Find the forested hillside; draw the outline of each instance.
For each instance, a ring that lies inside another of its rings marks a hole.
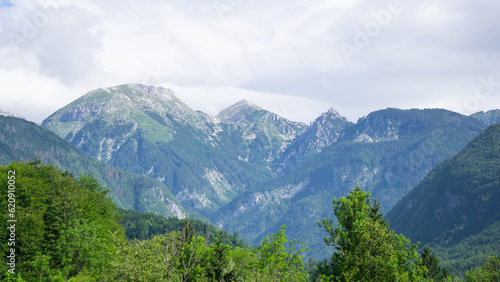
[[[500,211],[498,207],[500,200],[500,124],[494,124],[485,130],[468,144],[466,148],[454,156],[442,162],[431,171],[422,182],[409,192],[391,211],[388,216],[391,227],[412,239],[431,246],[444,261],[450,270],[463,272],[467,269],[480,265],[490,256],[500,255]]]
[[[315,222],[323,217],[331,217],[330,199],[345,196],[357,185],[365,188],[379,201],[383,212],[390,210],[411,188],[418,184],[435,165],[464,148],[470,140],[488,126],[478,119],[441,109],[419,109],[403,110],[390,108],[373,112],[358,120],[356,124],[350,122],[333,109],[321,115],[308,127],[303,124],[290,121],[243,100],[212,116],[191,109],[169,89],[142,85],[130,84],[94,90],[62,108],[43,121],[43,126],[52,130],[86,154],[128,171],[154,178],[166,186],[180,203],[193,215],[200,214],[218,227],[241,235],[249,244],[258,244],[267,234],[278,232],[281,225],[286,224],[292,236],[302,241],[313,241],[309,254],[317,258],[330,255],[318,239],[324,236],[324,232],[315,228]],[[157,210],[154,203],[145,201],[142,210],[168,215]],[[161,193],[152,193],[157,198],[163,199]]]
[[[174,217],[167,217],[149,212],[139,212],[132,210],[118,209],[118,212],[121,217],[120,224],[124,227],[126,237],[131,240],[136,239],[140,240],[151,239],[157,235],[165,234],[174,231],[181,230],[188,220],[189,220],[194,232],[204,237],[206,241],[210,243],[219,237],[223,243],[235,247],[249,248],[248,244],[243,239],[239,238],[237,233],[230,234],[225,230],[221,230],[210,224],[199,220],[185,219],[181,219]]]
[[[15,162],[7,166],[0,167],[0,205],[8,208],[7,212],[1,213],[0,230],[2,263],[0,267],[0,279],[10,281],[313,281],[430,281],[440,281],[451,278],[446,270],[439,266],[439,262],[428,249],[418,254],[416,250],[417,246],[401,235],[397,235],[390,228],[380,212],[380,205],[372,200],[369,193],[357,186],[348,196],[333,200],[333,212],[336,218],[325,218],[316,228],[325,230],[327,235],[323,242],[335,249],[334,256],[318,264],[314,261],[303,263],[304,247],[295,240],[288,239],[285,225],[281,226],[279,232],[266,236],[257,247],[248,248],[235,234],[231,236],[199,221],[170,219],[148,213],[143,214],[133,211],[117,210],[116,205],[107,197],[108,191],[99,185],[93,177],[84,175],[77,178],[52,166],[44,166],[38,161],[26,163]],[[468,281],[494,281],[500,277],[498,258],[491,258],[482,266],[465,273]],[[131,239],[132,233],[145,237],[141,240]]]
[[[140,211],[149,211],[172,216],[185,217],[188,213],[166,187],[158,181],[148,177],[127,172],[101,162],[84,154],[52,132],[33,123],[19,118],[0,116],[0,165],[6,165],[14,161],[32,161],[36,158],[40,159],[43,164],[51,164],[76,176],[88,174],[96,178],[100,184],[110,190],[110,195],[118,207]]]
[[[448,111],[435,109],[415,110],[386,109],[374,112],[359,120],[355,125],[347,126],[341,131],[338,140],[324,149],[305,165],[292,169],[292,172],[260,185],[255,190],[246,192],[218,211],[210,220],[223,228],[243,234],[245,239],[259,241],[266,233],[273,232],[282,224],[286,224],[290,235],[302,241],[311,241],[311,251],[317,258],[329,255],[319,239],[326,235],[315,227],[315,222],[323,217],[333,217],[330,209],[331,199],[346,196],[355,185],[366,188],[382,205],[382,211],[387,211],[414,186],[419,183],[432,168],[442,160],[460,151],[467,143],[484,129],[486,125],[472,118]]]
[[[122,211],[123,217],[118,214],[115,204],[107,197],[108,191],[99,186],[96,180],[90,176],[82,176],[78,178],[53,166],[44,166],[39,161],[27,163],[14,162],[8,166],[0,166],[0,205],[5,208],[9,202],[16,205],[1,214],[0,230],[2,263],[0,267],[0,279],[12,281],[219,281],[306,281],[308,274],[303,269],[301,249],[293,249],[293,240],[287,240],[284,227],[277,233],[271,235],[256,248],[250,249],[234,235],[235,244],[243,247],[234,247],[225,243],[230,237],[225,233],[216,232],[209,243],[202,235],[211,234],[214,229],[197,221],[184,220],[179,224],[166,219],[167,226],[181,228],[153,236],[146,240],[130,240],[125,237],[126,230],[131,231],[136,218],[141,217],[150,220],[155,216],[145,213],[143,217],[135,212]],[[204,229],[208,227],[208,233],[200,234],[200,225]],[[156,223],[162,220],[155,218]],[[126,225],[125,229],[119,223]]]

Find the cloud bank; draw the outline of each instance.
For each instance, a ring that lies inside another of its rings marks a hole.
[[[171,86],[191,107],[214,114],[242,97],[295,121],[310,122],[331,106],[352,121],[374,110],[390,107],[407,108],[441,107],[467,114],[500,107],[500,23],[496,11],[500,10],[500,2],[491,0],[469,1],[356,0],[352,1],[317,0],[278,1],[244,0],[185,1],[145,0],[74,1],[70,0],[10,1],[2,0],[0,6],[0,108],[18,113],[38,123],[56,110],[92,89],[127,83]]]

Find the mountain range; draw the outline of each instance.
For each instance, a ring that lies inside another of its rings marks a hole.
[[[178,98],[172,90],[159,87],[130,84],[94,90],[57,111],[42,122],[42,126],[57,134],[67,146],[72,145],[79,154],[96,161],[161,184],[188,214],[204,218],[230,232],[237,232],[250,244],[259,242],[265,235],[276,232],[281,224],[286,224],[288,236],[309,243],[313,255],[320,258],[329,252],[321,242],[326,233],[315,223],[322,218],[333,218],[332,199],[346,195],[356,184],[366,189],[382,204],[382,210],[387,212],[431,171],[437,164],[460,151],[488,125],[480,118],[492,118],[488,115],[466,116],[442,109],[404,110],[390,108],[373,112],[353,123],[331,108],[309,125],[291,121],[243,100],[213,116],[193,110]],[[170,215],[167,209],[163,211],[156,210],[157,202],[142,200],[142,194],[135,193],[137,200],[146,203],[138,210]],[[150,188],[135,188],[150,194],[159,198]],[[116,203],[128,195],[113,193]]]
[[[166,216],[173,216],[183,218],[189,214],[166,187],[157,180],[144,176],[131,173],[101,162],[84,154],[52,132],[31,122],[19,118],[0,116],[0,165],[7,165],[14,161],[23,162],[32,161],[36,158],[45,164],[52,164],[77,176],[85,174],[93,175],[98,180],[100,184],[108,189],[117,206],[121,208],[132,209],[145,212],[149,211],[162,214]],[[194,213],[191,217],[198,217]]]

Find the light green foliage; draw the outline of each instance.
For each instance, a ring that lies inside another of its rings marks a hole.
[[[15,171],[16,180],[15,197],[16,241],[14,246],[17,260],[16,265],[16,272],[21,273],[24,279],[44,281],[48,280],[67,279],[78,274],[83,271],[88,270],[99,275],[108,264],[111,258],[108,251],[113,245],[107,234],[114,232],[123,238],[124,231],[117,223],[116,207],[107,196],[107,191],[98,186],[96,180],[88,176],[83,176],[79,179],[75,179],[71,174],[59,170],[52,166],[42,166],[39,160],[25,164],[21,163],[13,163],[7,167],[0,167],[0,188],[0,205],[7,208],[7,171]],[[0,235],[3,243],[6,236],[8,213],[1,213],[1,226]],[[8,244],[1,244],[0,248],[3,257],[10,250]],[[6,275],[5,264],[0,267],[1,275]]]
[[[305,281],[307,276],[303,269],[303,263],[301,253],[309,248],[299,248],[297,251],[294,247],[298,240],[286,240],[285,228],[284,224],[278,233],[272,234],[264,239],[261,245],[256,249],[260,253],[260,257],[257,263],[264,280],[271,281]]]
[[[479,282],[488,281],[500,281],[500,259],[497,257],[491,257],[484,263],[482,267],[478,267],[474,269],[469,270],[466,274],[466,281],[475,281]]]
[[[14,281],[306,281],[310,278],[308,272],[304,270],[303,253],[308,248],[296,247],[297,240],[287,240],[284,224],[277,233],[267,236],[257,248],[246,248],[234,247],[238,241],[238,236],[220,232],[211,245],[211,229],[199,221],[185,220],[165,221],[150,214],[141,217],[134,213],[124,213],[128,223],[146,226],[134,229],[139,235],[144,230],[152,228],[155,232],[144,235],[145,240],[128,240],[123,229],[118,223],[120,219],[115,206],[107,195],[107,190],[102,188],[92,176],[84,175],[77,178],[52,166],[44,166],[38,161],[27,163],[13,163],[7,167],[0,167],[0,175],[5,175],[8,170],[16,170],[16,218],[20,224],[16,226],[16,256],[23,258],[16,263],[16,276],[7,275],[5,264],[0,266],[1,280]],[[338,220],[337,226],[325,218],[320,225],[331,235],[325,241],[330,246],[336,247],[331,260],[319,264],[311,262],[307,268],[318,267],[311,280],[360,281],[432,281],[443,281],[447,273],[438,267],[438,261],[430,251],[424,249],[419,260],[415,245],[411,245],[409,240],[391,230],[380,212],[380,205],[370,200],[370,194],[357,187],[347,196],[334,200],[333,211]],[[482,267],[471,270],[466,274],[467,281],[499,281],[500,260],[495,257],[487,261]],[[7,206],[6,178],[0,178],[0,205]],[[6,231],[7,216],[4,212],[1,216],[0,236],[3,240],[9,235]],[[6,244],[1,244],[0,251],[4,259],[9,251]],[[445,281],[453,279],[448,276]]]
[[[319,273],[322,279],[338,281],[418,281],[425,272],[425,268],[418,266],[417,245],[411,245],[409,240],[401,235],[396,235],[381,218],[378,213],[379,206],[371,204],[370,194],[357,187],[348,196],[333,200],[334,215],[338,218],[338,225],[335,227],[332,221],[325,219],[320,224],[331,236],[324,239],[326,244],[335,248],[335,252],[330,263],[324,262],[319,269],[324,273]]]

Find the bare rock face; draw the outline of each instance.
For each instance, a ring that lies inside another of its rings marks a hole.
[[[253,162],[257,162],[272,170],[272,162],[277,160],[288,145],[308,127],[304,123],[290,121],[274,113],[265,110],[253,104],[246,100],[242,100],[237,103],[221,111],[216,117],[220,122],[232,125],[236,130],[240,131],[245,142],[248,147],[247,153],[240,158]]]
[[[14,117],[18,118],[25,119],[25,118],[16,113],[12,112],[5,112],[0,109],[0,116],[7,116]]]
[[[276,165],[276,170],[278,174],[282,174],[290,165],[300,165],[297,160],[300,158],[302,162],[308,161],[321,152],[325,148],[336,142],[340,136],[343,129],[354,124],[348,122],[346,118],[342,116],[331,107],[326,113],[324,113],[313,122],[310,125],[302,134],[298,136],[284,152]]]
[[[51,130],[88,155],[107,163],[135,173],[147,175],[160,181],[171,190],[183,205],[203,215],[207,216],[231,200],[253,183],[272,178],[271,167],[273,160],[279,157],[285,147],[297,136],[305,130],[306,125],[290,121],[244,100],[224,110],[216,118],[192,109],[177,97],[171,89],[135,84],[129,84],[93,90],[53,114],[43,121],[42,126]]]
[[[486,126],[483,122],[453,112],[437,109],[413,110],[386,109],[370,113],[354,125],[332,108],[308,125],[291,121],[243,100],[225,109],[215,116],[192,110],[169,89],[132,84],[94,90],[56,112],[45,120],[43,124],[88,155],[125,170],[150,177],[159,181],[172,192],[180,204],[172,205],[162,192],[154,189],[146,191],[149,197],[138,203],[146,207],[155,199],[167,204],[172,212],[177,210],[176,205],[206,218],[232,232],[237,231],[246,239],[258,243],[259,238],[276,230],[283,223],[290,227],[291,237],[304,241],[322,242],[322,235],[315,223],[325,216],[331,216],[331,200],[345,195],[355,186],[359,185],[372,193],[385,210],[390,208],[427,174],[440,161],[459,151]],[[311,247],[319,253],[323,246],[319,244]],[[451,198],[451,207],[461,199]],[[185,216],[177,211],[176,216]]]

